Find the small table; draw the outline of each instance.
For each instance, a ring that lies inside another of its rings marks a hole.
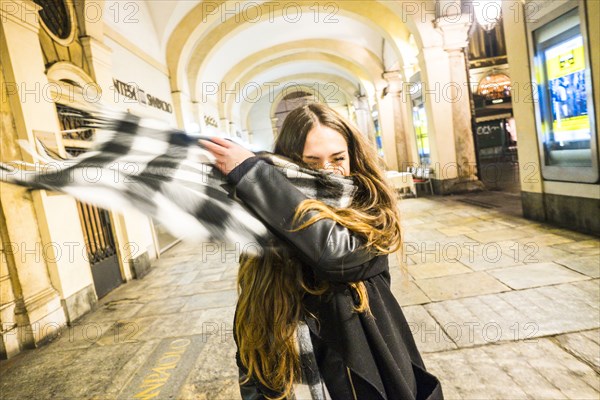
[[[414,182],[412,173],[408,172],[402,172],[390,170],[391,171],[386,171],[386,176],[395,189],[399,191],[404,191],[404,189],[409,188],[412,194],[416,197],[416,190]]]

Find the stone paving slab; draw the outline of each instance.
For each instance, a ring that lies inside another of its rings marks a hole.
[[[587,364],[599,374],[600,374],[600,329],[595,329],[593,330],[585,331],[568,334],[560,335],[553,338],[559,345],[568,352]]]
[[[93,320],[87,321],[81,319],[61,331],[57,331],[47,346],[41,348],[47,352],[60,352],[74,350],[78,349],[83,350],[88,348],[96,344],[109,332],[113,332],[113,327],[116,322],[111,320],[105,321],[100,320],[96,321]]]
[[[415,282],[420,289],[433,301],[439,301],[499,292],[511,290],[493,277],[485,272],[472,272],[462,274],[445,276],[435,278],[416,280]]]
[[[218,279],[220,280],[209,281],[203,282],[199,280],[190,283],[177,286],[177,295],[182,296],[192,296],[194,295],[215,292],[227,291],[236,289],[236,282],[230,279],[224,280]]]
[[[541,245],[531,238],[524,238],[519,240],[508,240],[496,242],[496,245],[500,247],[503,254],[514,260],[515,264],[531,264],[543,262],[550,262],[558,259],[569,258],[573,257],[573,255],[566,251],[549,246]]]
[[[560,228],[545,224],[544,225],[544,230],[548,233],[553,233],[570,239],[574,241],[597,240],[597,239],[590,235],[563,228]]]
[[[134,398],[176,398],[186,378],[194,367],[194,362],[206,345],[207,341],[202,335],[173,338],[165,338],[159,341],[132,378],[118,395],[117,399],[122,400]]]
[[[432,235],[426,235],[431,231],[424,231],[424,237],[420,238],[405,238],[403,259],[411,259],[416,263],[424,263],[435,262],[435,263],[456,261],[478,249],[485,246],[464,235],[445,237],[447,236],[433,238]]]
[[[144,364],[150,355],[154,350],[161,340],[156,339],[139,342],[139,349],[115,375],[111,383],[103,392],[91,393],[89,398],[96,400],[116,399],[120,392],[126,387],[129,382],[137,376],[138,371]]]
[[[427,368],[444,382],[443,390],[447,399],[598,399],[600,395],[600,376],[589,366],[573,357],[550,339],[537,339],[533,341],[521,341],[434,353],[425,354],[424,360]]]
[[[580,273],[584,274],[593,278],[600,278],[600,258],[594,255],[589,256],[584,256],[580,257],[574,256],[562,259],[556,259],[555,262]]]
[[[115,380],[120,372],[142,347],[142,343],[124,343],[111,346],[107,348],[100,346],[94,346],[84,349],[75,349],[56,352],[46,352],[41,349],[37,351],[30,351],[20,357],[13,363],[9,362],[2,367],[2,377],[0,381],[0,392],[3,400],[14,399],[74,399],[91,398],[100,393],[108,393]]]
[[[495,242],[491,243],[481,244],[477,243],[471,244],[461,254],[459,261],[474,271],[484,271],[499,268],[509,267],[522,264],[519,260],[511,255],[505,254],[499,244]]]
[[[464,234],[476,232],[474,229],[468,226],[464,226],[457,222],[457,226],[454,226],[439,228],[437,230],[447,236],[451,236],[464,235]],[[465,219],[469,222],[474,222],[476,218],[473,217]],[[458,218],[464,218],[463,216]]]
[[[549,335],[593,329],[600,327],[600,313],[599,280],[594,281],[586,281],[508,292],[426,304],[425,308],[434,318],[438,326],[427,326],[428,331],[442,330],[460,347],[469,347],[503,341],[520,340]]]
[[[166,338],[184,336],[200,333],[190,330],[189,325],[189,320],[202,317],[202,310],[188,313],[176,313],[168,315],[162,315],[134,318],[119,321],[99,340],[100,344],[109,343],[116,341],[140,341],[158,338]]]
[[[564,243],[565,244],[559,244],[553,247],[561,249],[580,256],[595,256],[600,257],[600,241],[596,240],[584,240],[584,241]]]
[[[467,273],[473,271],[459,262],[447,262],[433,263],[426,263],[409,266],[408,270],[412,277],[417,280],[422,279]]]
[[[124,297],[119,299],[117,294],[103,302],[101,306],[96,309],[92,314],[87,314],[81,319],[86,322],[91,321],[97,322],[100,321],[111,321],[113,322],[120,318],[132,318],[139,310],[143,308],[145,304],[143,298],[139,296],[133,297]]]
[[[235,305],[237,301],[237,290],[227,290],[225,291],[202,293],[191,296],[186,299],[186,303],[181,311],[186,312],[200,309],[213,308],[217,308]]]
[[[208,338],[204,351],[201,352],[194,365],[189,376],[182,388],[178,397],[189,398],[194,398],[194,394],[201,393],[207,393],[219,398],[225,398],[226,394],[232,396],[231,398],[239,398],[238,371],[235,361],[235,344],[232,336],[228,335],[215,335]],[[214,383],[222,383],[224,379],[230,382],[230,387],[219,387]],[[215,393],[210,393],[211,390],[216,390],[219,395],[215,396]]]
[[[512,289],[522,289],[541,286],[551,285],[561,283],[590,279],[590,277],[571,270],[554,263],[541,263],[496,269],[487,272]]]
[[[392,276],[391,290],[401,306],[418,304],[422,304],[429,303],[431,300],[413,281],[401,282],[400,279],[394,279],[394,276]]]
[[[435,240],[443,240],[448,236],[431,227],[429,223],[425,222],[425,226],[416,227],[411,230],[406,228],[403,233],[404,235],[403,241],[408,242],[420,242],[428,240],[432,241]]]
[[[541,247],[544,246],[554,246],[560,244],[568,243],[572,243],[573,241],[572,239],[552,233],[544,232],[533,236],[522,238],[518,238],[517,241],[522,242],[532,242],[536,244]]]
[[[476,241],[481,243],[485,243],[496,242],[502,240],[514,239],[529,236],[528,232],[518,229],[511,228],[507,228],[503,225],[499,223],[487,223],[490,225],[484,230],[474,228],[478,232],[465,234],[470,238]]]
[[[136,316],[163,315],[168,315],[176,313],[180,311],[187,303],[187,297],[172,297],[165,299],[151,301],[145,304],[136,314]]]
[[[421,353],[428,353],[449,350],[458,348],[454,340],[448,336],[444,330],[440,329],[440,325],[434,320],[432,316],[423,305],[415,305],[403,307],[403,311],[408,322],[413,336],[418,348]]]

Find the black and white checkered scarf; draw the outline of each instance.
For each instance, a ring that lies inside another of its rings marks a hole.
[[[135,209],[157,220],[176,237],[203,242],[222,242],[239,244],[242,252],[259,256],[274,242],[275,236],[237,197],[231,195],[224,175],[212,165],[214,156],[198,144],[197,140],[181,131],[170,128],[160,122],[102,108],[91,114],[85,114],[87,125],[81,129],[95,128],[96,137],[92,148],[78,157],[67,159],[57,159],[39,142],[35,147],[26,142],[19,143],[34,159],[34,163],[16,162],[0,163],[0,180],[35,189],[44,189],[69,194],[81,201],[120,212]],[[352,179],[321,170],[306,169],[286,158],[267,152],[260,152],[256,155],[272,164],[309,198],[320,200],[333,207],[343,207],[350,204],[356,188]],[[313,351],[308,328],[304,322],[299,322],[296,338],[302,365],[302,382],[295,385],[295,399],[328,399],[329,395],[319,373]]]

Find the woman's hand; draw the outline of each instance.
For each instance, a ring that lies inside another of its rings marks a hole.
[[[215,136],[210,139],[212,140],[205,140],[201,139],[199,140],[203,146],[216,157],[215,165],[220,171],[226,175],[234,168],[245,160],[255,155],[254,153],[235,143]]]

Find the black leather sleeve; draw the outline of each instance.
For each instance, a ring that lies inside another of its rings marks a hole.
[[[312,267],[318,276],[332,281],[347,282],[362,280],[368,273],[367,268],[376,263],[368,263],[376,256],[363,247],[366,242],[364,238],[330,219],[320,220],[306,228],[295,232],[290,232],[292,219],[297,206],[307,197],[298,189],[279,171],[272,165],[263,160],[246,162],[247,170],[233,182],[236,195],[276,234],[298,252],[298,256]],[[310,218],[317,211],[310,211],[305,218]],[[244,165],[240,164],[238,171],[244,170]]]

